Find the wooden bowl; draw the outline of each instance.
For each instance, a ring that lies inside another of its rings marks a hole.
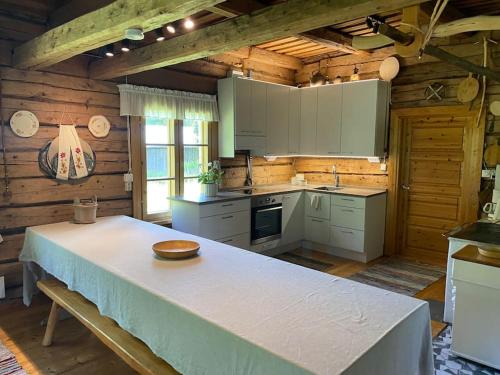
[[[167,240],[169,241],[164,241],[153,244],[152,248],[155,253],[160,257],[168,259],[179,259],[191,257],[196,255],[200,247],[198,243],[194,241],[180,240]]]

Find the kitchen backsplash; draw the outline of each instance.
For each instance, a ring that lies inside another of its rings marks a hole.
[[[262,157],[252,157],[252,176],[254,185],[288,183],[296,173],[305,173],[305,178],[309,183],[324,184],[333,184],[332,166],[335,165],[342,185],[366,186],[387,188],[388,182],[388,176],[386,171],[381,171],[379,163],[372,163],[365,159],[323,158],[306,157],[292,158],[279,158],[273,161],[268,161]],[[246,175],[246,161],[244,155],[236,155],[236,158],[221,158],[221,165],[224,171],[222,188],[232,188],[244,186]]]

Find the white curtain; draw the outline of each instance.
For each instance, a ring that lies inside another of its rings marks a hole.
[[[189,92],[162,89],[126,84],[118,85],[120,96],[120,115],[125,116],[137,116],[156,117],[181,120],[186,119],[208,121],[218,121],[218,112],[216,99],[215,95],[202,94]]]

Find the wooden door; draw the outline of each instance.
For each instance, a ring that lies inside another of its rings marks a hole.
[[[342,108],[342,85],[327,85],[318,87],[317,100],[318,105],[317,114],[316,153],[322,155],[336,155],[340,154],[341,148],[341,130]]]
[[[272,155],[284,155],[288,153],[289,139],[289,99],[290,87],[279,85],[268,85],[267,90],[267,124],[266,135],[267,139],[266,146],[266,153]]]
[[[393,251],[409,256],[435,262],[445,261],[447,256],[448,240],[442,235],[457,226],[477,220],[478,196],[481,168],[482,145],[484,133],[484,122],[476,125],[476,111],[469,111],[461,107],[433,107],[394,111],[391,127],[391,169],[388,173],[394,173],[394,183],[391,187],[389,200],[395,201],[395,206],[389,204],[389,210],[396,211],[388,223],[388,231],[396,228],[392,244],[390,234],[388,239]]]

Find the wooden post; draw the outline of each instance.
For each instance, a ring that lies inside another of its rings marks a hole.
[[[58,320],[60,307],[59,306],[56,302],[53,302],[51,308],[47,323],[46,331],[44,337],[42,341],[42,345],[46,347],[51,345],[56,325]]]

